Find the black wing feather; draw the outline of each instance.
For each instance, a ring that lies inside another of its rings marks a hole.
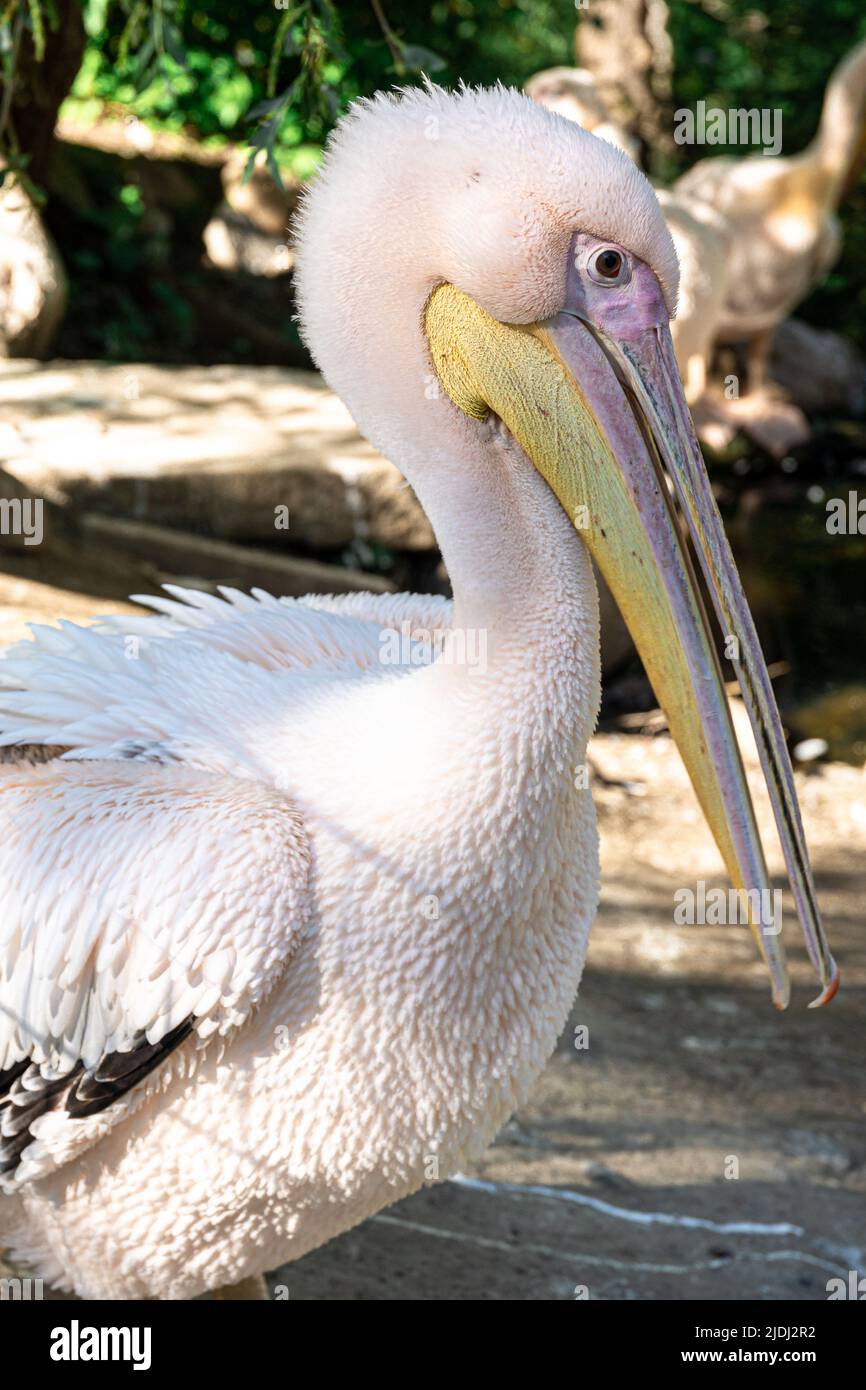
[[[62,1109],[73,1119],[81,1119],[104,1111],[154,1071],[192,1032],[194,1018],[190,1016],[155,1044],[149,1044],[144,1037],[130,1050],[105,1054],[92,1070],[86,1070],[80,1062],[62,1077],[51,1079],[42,1077],[37,1065],[26,1059],[0,1073],[0,1175],[13,1173],[32,1138],[31,1126],[38,1117],[48,1112]]]

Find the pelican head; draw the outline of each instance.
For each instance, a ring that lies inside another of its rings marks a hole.
[[[806,942],[823,989],[815,1004],[833,997],[838,980],[820,923],[787,751],[766,667],[693,431],[675,362],[669,328],[677,292],[677,257],[652,187],[623,153],[522,95],[505,89],[445,91],[430,87],[358,104],[338,128],[299,221],[297,277],[305,336],[327,380],[343,396],[368,438],[401,465],[431,515],[455,584],[456,622],[461,608],[457,581],[485,563],[480,521],[474,555],[471,535],[448,522],[461,509],[481,519],[497,503],[498,477],[515,447],[528,460],[568,514],[622,609],[734,886],[751,894],[770,884],[710,627],[684,532],[688,534],[749,710]],[[752,923],[779,1008],[788,1003],[789,983],[777,923],[761,922],[753,911]]]

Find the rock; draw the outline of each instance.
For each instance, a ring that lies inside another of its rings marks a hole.
[[[809,441],[812,435],[811,428],[802,410],[796,405],[779,397],[776,388],[761,388],[736,399],[727,399],[717,387],[711,386],[692,407],[691,411],[698,438],[718,453],[726,450],[737,434],[744,434],[777,461],[781,460],[794,448]]]
[[[25,551],[43,543],[47,518],[44,500],[35,496],[16,478],[0,468],[0,555],[13,549]]]
[[[290,271],[294,262],[292,253],[285,239],[286,235],[284,230],[281,238],[258,229],[241,214],[237,213],[226,203],[222,203],[203,231],[203,241],[209,259],[213,265],[228,271],[244,271],[251,274],[272,278]]]
[[[233,211],[247,218],[252,226],[273,237],[284,237],[297,206],[301,184],[286,173],[282,173],[283,185],[282,189],[265,166],[258,164],[252,170],[249,177],[245,177],[248,155],[247,150],[234,150],[225,161],[222,172],[222,179],[226,202]]]
[[[266,167],[255,166],[248,178],[244,178],[247,160],[246,151],[233,151],[223,166],[222,179],[225,198],[204,231],[205,248],[212,263],[220,268],[272,277],[289,271],[294,263],[289,243],[291,220],[296,209],[300,187],[299,183],[285,175],[286,186],[281,189]]]
[[[8,176],[0,191],[0,357],[45,357],[65,311],[67,299],[67,281],[60,257],[27,193],[17,180]]]
[[[240,541],[284,541],[333,550],[360,538],[400,550],[426,550],[436,547],[430,523],[397,469],[361,438],[344,406],[315,373],[278,368],[228,366],[185,368],[56,362],[49,367],[18,363],[0,366],[0,464],[37,494],[69,506]]]
[[[222,166],[226,159],[225,147],[207,144],[182,131],[157,130],[128,112],[120,119],[114,107],[107,107],[95,117],[81,118],[64,110],[57,121],[55,133],[58,142],[91,148],[128,158],[141,154],[156,160],[175,160],[190,164],[212,167]]]
[[[838,412],[859,416],[866,410],[866,361],[853,344],[834,332],[817,329],[797,319],[790,319],[780,325],[773,338],[769,366],[770,376],[788,392],[792,400],[807,414],[816,414]]]
[[[310,593],[393,592],[395,586],[383,577],[354,569],[204,538],[183,531],[85,513],[81,520],[81,530],[86,541],[100,547],[107,545],[146,559],[161,571],[184,571],[186,575],[245,590],[261,587],[277,596],[302,596]]]
[[[829,746],[826,740],[822,738],[810,738],[797,742],[792,751],[794,759],[800,762],[811,762],[820,759],[828,752]]]

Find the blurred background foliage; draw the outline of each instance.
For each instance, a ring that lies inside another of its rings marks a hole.
[[[330,128],[353,98],[429,76],[445,84],[501,82],[520,87],[540,69],[576,63],[575,30],[579,24],[584,52],[615,0],[218,0],[0,0],[0,174],[15,172],[36,199],[69,277],[69,303],[52,351],[60,358],[199,364],[219,362],[309,366],[295,323],[288,227],[296,184],[314,173]],[[823,502],[866,474],[866,428],[861,420],[826,418],[810,443],[777,465],[741,438],[712,466],[769,658],[789,665],[798,699],[787,696],[795,738],[824,737],[862,763],[866,744],[861,650],[849,637],[866,614],[861,536],[828,545]],[[699,158],[748,150],[674,144],[674,113],[703,99],[709,107],[781,108],[784,155],[801,151],[816,133],[826,84],[835,66],[866,33],[866,6],[856,0],[668,0],[663,82],[650,95],[655,139],[640,130],[650,176],[667,185]],[[265,254],[286,251],[286,271],[270,275],[225,266],[202,254],[209,224],[232,214],[227,172],[237,183],[251,152],[285,183],[263,240]],[[845,244],[840,260],[796,315],[845,335],[866,350],[866,179],[861,173],[841,208]],[[617,0],[610,52],[633,63],[624,15],[660,10],[660,0]],[[350,559],[369,568],[392,563],[368,548]],[[426,588],[430,577],[415,571],[408,587]],[[51,138],[59,108],[61,139]]]
[[[273,172],[304,180],[314,171],[328,130],[351,99],[397,83],[417,82],[424,71],[445,84],[503,82],[520,86],[539,68],[574,63],[574,25],[593,23],[593,8],[565,0],[177,0],[83,0],[85,47],[61,114],[79,126],[136,117],[156,131],[182,134],[214,152],[228,143],[262,151]],[[196,321],[186,294],[195,271],[193,252],[159,235],[134,169],[119,164],[86,171],[95,188],[85,200],[51,197],[46,215],[71,275],[71,310],[60,350],[70,355],[175,358],[195,353]],[[668,113],[704,98],[708,105],[782,108],[785,154],[799,151],[815,134],[826,80],[837,62],[866,30],[862,0],[669,0],[669,30],[675,59]],[[862,176],[843,207],[844,255],[799,313],[817,325],[832,326],[866,347],[866,180]],[[27,36],[38,59],[52,30],[68,22],[75,0],[0,0],[0,53],[5,77]],[[666,184],[696,159],[725,149],[673,146],[649,151],[650,174]],[[13,130],[0,111],[0,142],[9,163],[20,168],[40,197],[40,173],[26,148],[16,148]],[[195,216],[189,215],[181,230],[196,236]]]
[[[352,99],[401,82],[418,81],[423,71],[446,83],[502,81],[519,86],[537,68],[571,61],[575,15],[572,0],[438,0],[434,4],[385,0],[294,0],[286,10],[267,0],[214,0],[162,0],[161,5],[147,5],[151,22],[158,9],[171,13],[172,49],[160,56],[148,43],[142,64],[140,48],[129,42],[130,0],[84,0],[89,43],[71,100],[82,114],[96,115],[103,103],[113,103],[165,128],[193,130],[201,139],[247,140],[263,102],[279,100],[273,141],[280,163],[303,175],[310,171],[323,138],[339,113]]]

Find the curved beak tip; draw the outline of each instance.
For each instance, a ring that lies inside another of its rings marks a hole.
[[[782,1012],[786,1010],[790,1003],[790,987],[786,984],[784,988],[779,988],[774,982],[771,987],[771,996],[773,1005],[778,1011]]]
[[[830,977],[819,996],[812,1000],[808,1007],[812,1009],[821,1007],[831,1002],[838,992],[840,984],[840,972],[833,956],[829,957]]]

